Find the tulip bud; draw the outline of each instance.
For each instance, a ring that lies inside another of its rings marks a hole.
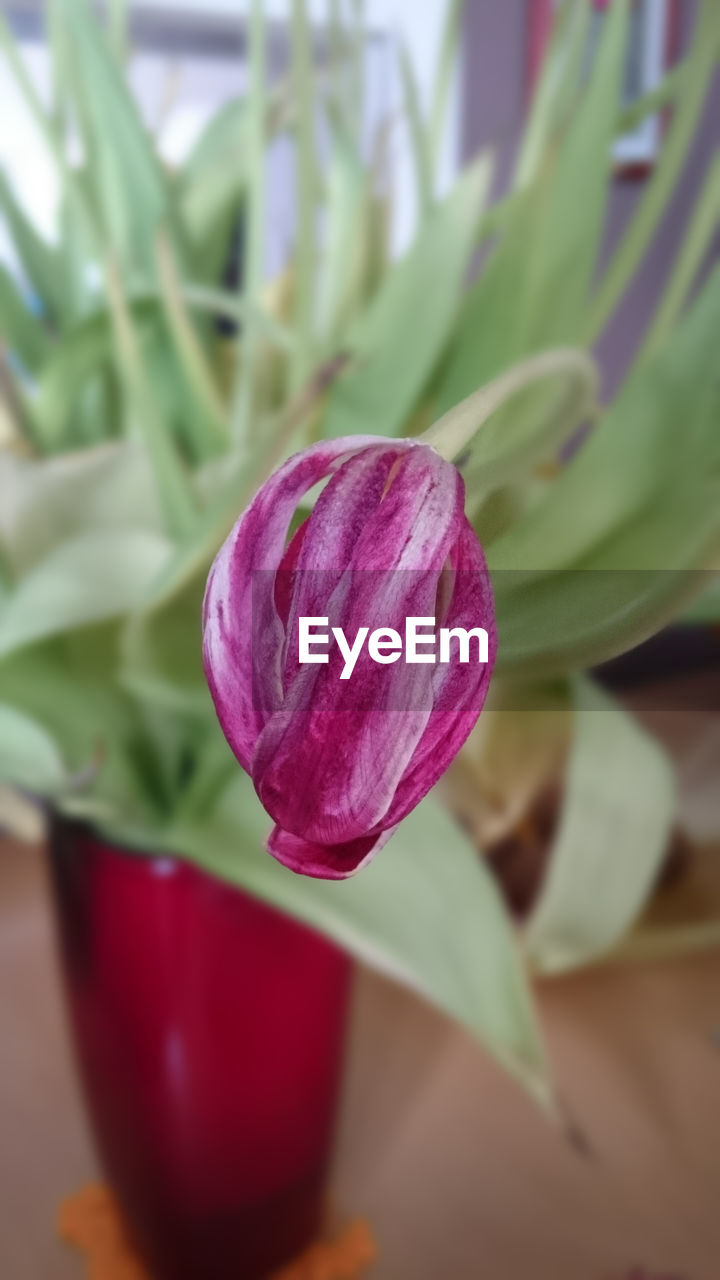
[[[275,823],[266,847],[278,860],[296,872],[331,879],[345,879],[366,864],[445,771],[477,721],[486,696],[497,646],[491,585],[482,550],[464,512],[464,484],[457,470],[428,446],[412,441],[379,442],[376,436],[322,442],[289,459],[261,488],[218,554],[208,579],[203,616],[203,651],[206,676],[225,737]],[[461,654],[451,630],[460,627],[484,639],[484,655]],[[309,515],[289,538],[291,522],[308,490],[328,479]],[[451,637],[435,646],[430,618]],[[415,659],[398,649],[413,630]],[[311,629],[316,618],[327,624]]]

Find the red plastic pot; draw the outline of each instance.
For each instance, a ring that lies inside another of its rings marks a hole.
[[[178,860],[119,851],[80,827],[58,824],[49,845],[64,974],[78,1060],[100,1159],[123,1211],[132,1236],[156,1280],[255,1280],[296,1255],[316,1234],[321,1220],[342,1062],[350,973],[349,960],[327,941],[269,907]]]

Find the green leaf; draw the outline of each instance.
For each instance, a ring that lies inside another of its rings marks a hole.
[[[573,566],[648,504],[656,500],[660,489],[672,489],[684,470],[705,471],[712,480],[711,464],[717,453],[717,432],[712,430],[706,414],[696,416],[694,409],[712,400],[715,379],[714,354],[720,317],[720,269],[716,270],[666,348],[629,378],[611,407],[541,501],[503,537],[491,546],[490,568],[534,573]],[[628,560],[626,568],[649,567],[646,560],[640,564]],[[682,439],[678,434],[678,422],[689,423]]]
[[[720,45],[720,25],[717,21],[716,0],[703,0],[696,18],[692,49],[687,63],[687,77],[683,79],[669,131],[651,178],[645,185],[638,206],[596,290],[584,330],[585,341],[593,342],[603,330],[628,286],[650,243],[676,187],[678,177],[686,160],[716,62]]]
[[[293,355],[291,375],[291,391],[297,392],[310,376],[314,359],[316,304],[317,214],[319,178],[315,138],[315,97],[309,24],[305,0],[292,0],[291,40],[292,48],[292,72],[296,110],[296,150],[295,159],[297,222],[295,257],[294,315],[297,343]]]
[[[108,12],[110,37],[113,50],[121,66],[125,64],[129,51],[129,17],[127,0],[109,0]]]
[[[182,298],[190,306],[237,324],[246,322],[255,323],[264,340],[284,350],[292,350],[295,341],[292,331],[287,328],[268,311],[260,306],[256,306],[228,290],[187,283],[182,283],[180,287]]]
[[[629,0],[616,0],[609,9],[590,76],[557,149],[556,160],[546,159],[554,171],[533,234],[533,253],[527,300],[521,316],[526,336],[521,341],[523,351],[576,339],[586,307],[597,262],[610,187],[612,152],[627,42]]]
[[[505,213],[493,251],[480,276],[465,298],[449,359],[436,391],[437,412],[444,412],[520,358],[548,347],[579,342],[602,232],[611,165],[611,143],[614,136],[626,39],[627,2],[612,5],[592,74],[580,92],[578,56],[587,19],[581,15],[585,5],[571,5],[559,20],[557,47],[553,46],[539,93],[537,113],[528,126],[527,152],[520,164],[518,188]],[[539,419],[547,418],[550,407],[546,396],[538,398],[534,408]],[[513,418],[503,413],[495,426],[500,436]],[[572,97],[572,110],[562,110],[560,122],[558,99]]]
[[[108,46],[105,34],[85,0],[58,0],[57,42],[61,64],[56,70],[66,92],[72,95],[88,161],[88,179],[94,192],[96,208],[100,211],[105,234],[125,268],[141,267],[151,273],[154,236],[168,214],[167,185],[137,105],[126,81],[122,67]]]
[[[138,446],[127,442],[119,442],[83,451],[45,459],[24,459],[8,454],[0,455],[0,551],[5,562],[15,575],[23,575],[61,544],[71,538],[99,531],[114,531],[119,534],[129,529],[160,533],[162,520],[146,455]]]
[[[130,619],[123,632],[120,680],[137,697],[155,706],[186,715],[211,714],[211,703],[202,667],[201,650],[201,626],[202,606],[205,584],[204,575],[199,575],[165,607]]]
[[[527,679],[544,679],[603,663],[637,646],[680,616],[702,591],[710,575],[709,568],[681,568],[675,563],[666,568],[632,570],[605,567],[600,556],[581,567],[521,583],[512,582],[512,575],[493,575],[500,642],[496,670],[499,675]],[[720,547],[716,516],[712,535],[691,549],[699,563],[717,561]],[[692,515],[692,496],[686,492],[678,521],[667,533],[670,539]],[[627,545],[619,537],[616,548],[620,558],[627,554]],[[717,508],[719,495],[716,487],[711,497]],[[682,545],[680,555],[686,555],[686,546]]]
[[[219,228],[227,227],[227,218],[237,212],[247,185],[247,144],[249,103],[244,99],[235,99],[227,103],[211,117],[177,176],[178,190],[184,220],[191,235],[201,249],[205,240],[217,234]],[[212,256],[207,261],[217,264],[219,274],[223,263],[217,261],[218,246],[206,245]],[[222,247],[223,254],[228,250],[226,242]]]
[[[588,6],[569,0],[564,0],[556,9],[551,36],[538,78],[516,165],[515,182],[516,187],[525,187],[535,180],[558,128],[565,122],[569,100],[576,99],[580,69],[586,53],[590,14]]]
[[[548,1105],[551,1097],[544,1056],[528,988],[509,923],[491,879],[480,860],[436,802],[430,797],[404,822],[379,858],[356,879],[342,883],[315,881],[290,873],[262,850],[269,824],[248,779],[237,770],[213,817],[193,823],[189,820],[151,836],[138,832],[136,839],[181,855],[321,930],[361,959],[417,991],[460,1022],[538,1098]]]
[[[513,196],[505,206],[504,213],[495,229],[497,240],[479,278],[464,295],[455,326],[447,360],[441,369],[434,395],[435,410],[438,415],[445,413],[525,355],[522,345],[523,317],[533,273],[534,238],[551,174],[551,166],[546,166],[532,185]],[[495,209],[490,209],[488,219],[497,216]]]
[[[63,294],[63,272],[61,256],[37,231],[17,200],[5,173],[0,169],[0,213],[4,219],[12,244],[27,282],[36,295],[40,304],[46,308],[51,320],[65,313],[65,300]]]
[[[680,613],[706,585],[708,571],[717,566],[720,547],[720,410],[713,358],[720,315],[720,270],[710,280],[668,347],[637,371],[576,456],[535,504],[487,548],[495,591],[500,641],[498,671],[537,677],[593,665],[618,654],[645,639]],[[684,424],[682,438],[678,438],[678,421]]]
[[[720,579],[716,572],[705,589],[683,614],[681,621],[688,624],[720,624]]]
[[[0,701],[33,720],[49,735],[69,772],[66,783],[75,778],[75,786],[57,789],[53,780],[51,792],[36,784],[37,793],[50,794],[67,809],[92,818],[149,820],[156,814],[147,765],[147,753],[142,750],[143,725],[129,698],[113,687],[108,675],[115,658],[112,636],[104,631],[98,635],[91,631],[68,640],[55,640],[0,660]]]
[[[683,88],[690,69],[688,58],[684,58],[673,65],[656,86],[640,95],[622,109],[618,122],[616,132],[620,137],[635,130],[648,116],[673,106]]]
[[[450,337],[461,300],[464,283],[491,174],[491,162],[485,156],[464,173],[450,196],[433,210],[407,255],[393,267],[364,315],[358,321],[348,341],[356,366],[336,383],[330,395],[324,427],[326,436],[336,437],[363,432],[394,436],[403,430],[429,380]]]
[[[465,8],[465,0],[446,0],[446,9],[434,80],[430,116],[429,140],[428,140],[431,172],[435,172],[439,158],[446,122],[448,101],[452,84],[458,61],[462,18]]]
[[[228,441],[228,427],[226,410],[200,338],[187,311],[173,251],[167,236],[163,234],[158,238],[156,254],[164,311],[177,354],[178,366],[190,400],[186,415],[190,424],[197,458],[202,461],[218,453]]]
[[[8,62],[10,70],[28,110],[56,166],[63,183],[65,193],[72,204],[74,213],[83,223],[85,230],[94,229],[94,212],[90,203],[82,176],[68,163],[63,144],[62,132],[57,128],[57,119],[45,109],[16,42],[4,17],[0,13],[0,49]],[[53,4],[46,10],[53,48],[60,5]],[[58,311],[63,312],[62,299],[58,299]]]
[[[428,132],[423,118],[417,82],[413,66],[405,44],[401,42],[399,47],[400,65],[404,96],[404,113],[407,120],[411,154],[414,168],[417,202],[421,221],[425,218],[431,209],[433,201],[433,175]]]
[[[680,250],[674,263],[661,302],[655,313],[638,359],[642,362],[659,349],[669,338],[715,237],[720,223],[720,154],[717,154],[708,171],[704,184],[691,215]]]
[[[41,320],[32,312],[28,300],[23,298],[9,273],[0,263],[0,342],[18,358],[28,372],[35,373],[47,358],[51,348],[51,339]]]
[[[27,791],[47,794],[60,787],[65,782],[66,772],[60,753],[54,741],[41,725],[28,716],[10,706],[0,704],[0,780],[21,787]]]
[[[327,343],[337,340],[361,303],[369,253],[371,202],[366,168],[349,132],[340,121],[331,116],[329,121],[331,144],[327,175],[326,227],[324,238],[318,305],[318,322],[320,333]]]
[[[94,377],[111,367],[114,359],[114,338],[110,312],[103,306],[95,309],[83,319],[67,327],[57,341],[38,378],[37,395],[33,405],[33,423],[45,449],[49,451],[75,443],[75,412],[83,391]],[[157,302],[139,302],[132,307],[136,323],[143,333],[158,314],[159,308]]]
[[[124,530],[103,530],[77,535],[61,544],[30,571],[0,609],[0,656],[44,638],[117,617],[141,607],[154,580],[168,561],[172,548],[168,540],[156,533],[128,529]]]
[[[144,363],[140,335],[124,291],[121,277],[114,262],[106,269],[106,287],[112,319],[119,371],[126,387],[128,397],[136,412],[138,425],[141,429],[168,528],[173,535],[182,536],[192,527],[196,514],[196,506],[189,479],[176,446],[171,423],[167,422],[159,408],[150,378]]]
[[[265,273],[267,214],[266,137],[267,85],[267,34],[262,0],[251,0],[249,36],[250,88],[247,125],[247,164],[248,200],[243,229],[242,275],[240,282],[240,290],[247,312],[241,356],[238,361],[233,392],[232,431],[234,441],[247,445],[251,432],[255,409],[256,396],[258,339],[255,311],[260,305]]]
[[[639,915],[657,879],[667,847],[675,806],[673,772],[663,751],[630,716],[588,680],[576,681],[576,727],[567,775],[561,820],[542,891],[524,933],[524,949],[535,970],[553,974],[586,964],[614,947]]]
[[[581,351],[559,349],[545,352],[519,363],[480,389],[449,411],[423,434],[422,441],[431,445],[447,460],[463,457],[463,468],[469,500],[474,504],[495,487],[521,476],[558,447],[593,408],[598,384],[598,371],[592,359]],[[521,393],[550,380],[558,379],[564,384],[544,419],[533,419],[530,432],[522,414],[507,414],[501,431],[497,427],[496,412]],[[472,450],[471,458],[466,458],[468,448]]]

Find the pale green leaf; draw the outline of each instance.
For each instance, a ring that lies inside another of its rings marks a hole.
[[[404,95],[404,114],[407,121],[409,142],[413,165],[417,203],[421,221],[427,216],[433,204],[433,176],[429,134],[423,115],[415,72],[405,44],[401,41],[399,49],[401,76]]]
[[[189,479],[176,445],[171,423],[167,422],[158,405],[151,378],[143,360],[141,335],[124,291],[122,277],[113,262],[106,270],[106,286],[113,327],[119,369],[126,386],[128,397],[137,414],[137,423],[141,430],[168,528],[173,535],[184,536],[193,524],[196,514],[194,497]]]
[[[172,548],[167,539],[156,533],[128,530],[101,530],[80,534],[59,545],[24,577],[3,605],[0,614],[0,657],[44,638],[116,617],[141,607],[154,580],[168,561]]]
[[[309,18],[305,0],[292,0],[291,19],[292,69],[296,114],[295,183],[297,214],[295,256],[294,317],[297,341],[292,360],[291,390],[297,392],[311,374],[314,354],[316,311],[317,207],[319,191],[318,157],[316,152],[315,85],[313,76]]]
[[[331,148],[327,174],[326,224],[324,233],[318,304],[318,327],[326,343],[339,338],[342,328],[354,315],[362,299],[362,292],[367,266],[372,208],[366,169],[352,138],[341,122],[330,117]]]
[[[30,299],[22,297],[18,287],[8,271],[0,263],[0,343],[16,356],[28,372],[35,373],[47,358],[51,349],[50,334],[40,318],[33,312]]]
[[[588,6],[569,0],[564,0],[556,9],[551,35],[534,91],[531,106],[516,162],[515,183],[516,187],[525,187],[535,180],[558,128],[564,121],[570,100],[576,98],[580,69],[585,56],[590,15]]]
[[[491,568],[534,573],[573,566],[666,489],[672,492],[684,470],[703,475],[712,483],[719,436],[708,419],[708,401],[712,412],[715,378],[714,359],[720,315],[720,270],[716,270],[669,344],[626,382],[618,397],[540,503],[490,548]],[[626,568],[665,567],[660,556],[654,564],[627,559]]]
[[[719,151],[709,169],[697,200],[663,295],[643,344],[639,360],[646,359],[660,349],[669,338],[700,270],[720,227],[720,153]]]
[[[533,275],[534,238],[547,193],[552,171],[549,164],[530,185],[512,197],[505,205],[500,216],[493,205],[487,216],[496,241],[479,277],[464,294],[454,327],[447,359],[441,369],[434,395],[435,410],[438,415],[446,412],[526,354],[522,346],[523,319]],[[483,233],[487,232],[487,221],[483,226]]]
[[[164,312],[177,354],[177,362],[189,400],[186,417],[191,427],[196,457],[203,461],[220,451],[228,439],[228,426],[226,409],[199,333],[196,329],[187,310],[173,250],[167,235],[158,236],[156,255]]]
[[[534,116],[528,127],[527,150],[519,165],[518,190],[504,212],[490,257],[465,299],[447,364],[436,390],[437,412],[444,412],[518,360],[547,347],[578,343],[598,253],[609,187],[612,142],[617,116],[627,20],[627,2],[612,6],[592,73],[580,91],[577,85],[586,18],[582,16],[583,5],[571,5],[559,20],[557,45],[551,51]],[[533,429],[533,418],[546,419],[552,407],[545,394],[525,403],[524,413]],[[514,405],[512,414],[502,414],[495,426],[501,435],[518,408]],[[558,104],[571,96],[572,110]]]
[[[33,403],[33,423],[45,449],[49,451],[75,443],[75,413],[83,390],[94,377],[108,369],[114,361],[114,339],[110,314],[105,306],[95,309],[83,319],[66,327],[56,342],[38,377],[36,396]],[[133,313],[137,327],[143,334],[158,312],[158,302],[144,300],[133,304]]]
[[[85,0],[58,0],[56,35],[60,65],[57,70],[66,92],[72,95],[88,161],[88,179],[95,198],[95,208],[100,211],[104,233],[125,268],[140,267],[151,271],[154,236],[168,214],[167,184],[137,104],[120,65],[108,45],[105,33]]]
[[[201,655],[201,626],[202,604],[205,585],[203,574],[192,579],[185,591],[177,595],[166,608],[140,614],[129,621],[122,635],[120,678],[123,685],[149,704],[186,715],[208,714],[211,710],[208,689],[203,673]]]
[[[582,351],[558,349],[545,352],[517,364],[455,406],[420,437],[449,461],[461,457],[468,495],[472,505],[492,488],[523,475],[560,445],[594,407],[599,377],[594,361]],[[533,419],[531,431],[521,413],[509,414],[503,430],[497,428],[496,412],[524,391],[558,379],[562,386],[543,419]]]
[[[713,358],[720,316],[720,272],[715,273],[676,333],[671,344],[633,374],[613,406],[559,477],[544,488],[540,498],[487,548],[493,577],[500,639],[498,669],[508,674],[541,677],[602,662],[641,642],[682,612],[706,586],[708,572],[717,568],[720,549],[720,405]]]
[[[0,660],[0,700],[37,723],[50,737],[75,783],[71,790],[53,787],[52,798],[88,816],[119,819],[134,816],[147,820],[156,813],[148,753],[143,748],[143,724],[130,699],[114,687],[107,673],[112,670],[114,654],[112,633],[102,630],[97,636],[92,630],[69,640],[55,640]],[[48,794],[38,783],[36,790],[41,794]]]
[[[0,549],[5,562],[15,575],[25,574],[40,560],[69,538],[99,530],[161,532],[162,519],[146,455],[138,446],[129,442],[118,442],[86,450],[49,458],[31,459],[0,453]]]
[[[438,161],[447,119],[448,102],[459,59],[461,24],[465,6],[465,0],[446,0],[446,9],[435,72],[430,113],[428,144],[431,170],[435,172]]]
[[[15,708],[0,703],[0,781],[21,787],[25,790],[45,794],[59,788],[65,780],[66,772],[61,755],[54,741],[41,725]]]
[[[527,296],[520,317],[524,333],[521,349],[529,351],[544,346],[577,340],[596,268],[610,188],[611,152],[620,97],[627,42],[629,0],[615,0],[607,15],[589,78],[557,148],[556,158],[549,156],[545,161],[554,171],[533,232],[533,251]]]
[[[234,441],[246,446],[250,436],[254,417],[257,391],[257,354],[259,342],[255,312],[260,305],[265,276],[267,217],[266,135],[265,124],[267,97],[267,33],[262,0],[252,0],[250,11],[249,40],[250,82],[247,123],[247,166],[248,202],[242,226],[243,234],[242,270],[240,291],[247,310],[243,343],[235,374],[231,422]]]
[[[38,305],[45,308],[50,319],[65,315],[66,305],[63,290],[63,267],[60,252],[44,240],[35,227],[31,219],[20,205],[5,172],[0,169],[0,214],[4,221],[27,284],[34,292]]]
[[[633,131],[649,116],[673,106],[688,77],[689,59],[685,58],[673,65],[658,84],[640,95],[622,109],[617,126],[618,137]]]
[[[682,614],[681,622],[691,624],[720,624],[720,577],[713,575],[713,579],[699,595],[690,607]]]
[[[524,934],[524,950],[534,968],[544,973],[558,973],[587,963],[614,947],[640,914],[657,879],[667,847],[676,804],[672,769],[662,749],[627,713],[589,681],[576,681],[576,726],[566,779],[561,819],[542,890]]]
[[[358,321],[348,340],[355,367],[338,380],[330,396],[324,427],[326,435],[335,437],[369,431],[377,434],[396,435],[403,430],[452,333],[491,175],[491,163],[486,156],[469,168],[444,202],[435,206],[409,252],[389,273],[366,313]]]
[[[635,212],[598,284],[584,328],[586,342],[593,342],[602,331],[622,298],[658,227],[669,202],[676,190],[678,177],[685,163],[705,99],[711,75],[717,64],[720,36],[716,0],[702,0],[696,20],[692,48],[687,61],[687,76],[683,79],[668,134],[663,143],[661,154],[650,179],[644,188]]]

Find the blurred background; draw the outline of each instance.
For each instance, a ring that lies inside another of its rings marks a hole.
[[[57,1238],[57,1206],[86,1184],[109,1179],[127,1208],[127,1166],[117,1154],[118,1115],[137,1123],[137,1183],[158,1188],[166,1174],[144,1092],[145,1042],[134,1021],[147,968],[170,976],[155,1011],[168,1105],[172,1211],[213,1220],[217,1150],[223,1145],[223,1209],[235,1213],[249,1115],[207,1118],[203,1099],[247,1058],[263,1069],[274,1027],[308,990],[272,988],[257,1026],[246,999],[271,962],[207,950],[211,906],[191,882],[181,908],[104,878],[108,847],[173,882],[175,855],[202,879],[320,932],[353,961],[347,1038],[317,1106],[326,1112],[317,1174],[340,1223],[362,1215],[376,1240],[377,1258],[343,1273],[404,1280],[716,1280],[720,1245],[720,958],[720,718],[720,420],[717,371],[720,186],[720,11],[715,1],[367,0],[358,3],[202,0],[85,4],[84,0],[2,1],[0,41],[0,1190],[0,1271],[7,1280],[71,1280],[84,1274],[82,1257]],[[306,444],[355,432],[416,435],[487,384],[501,389],[459,464],[496,587],[501,655],[490,708],[446,778],[368,873],[339,893],[293,881],[261,851],[265,818],[218,732],[200,669],[199,608],[208,567],[234,519],[275,464]],[[307,1040],[331,1040],[308,1013],[268,1098],[264,1147],[294,1148],[298,1119],[279,1108]],[[226,1259],[218,1269],[170,1266],[156,1280],[259,1274]],[[242,1046],[216,1044],[203,981],[217,996],[218,1020],[245,1028]],[[249,1179],[242,1206],[256,1224],[274,1201]],[[117,986],[140,932],[138,990]],[[132,1261],[115,1271],[100,1259],[93,1280],[136,1280]],[[72,875],[66,880],[58,827],[70,833]],[[292,955],[268,918],[258,933]],[[180,1076],[169,1065],[168,1031],[176,1035]],[[218,969],[239,965],[226,993]]]

